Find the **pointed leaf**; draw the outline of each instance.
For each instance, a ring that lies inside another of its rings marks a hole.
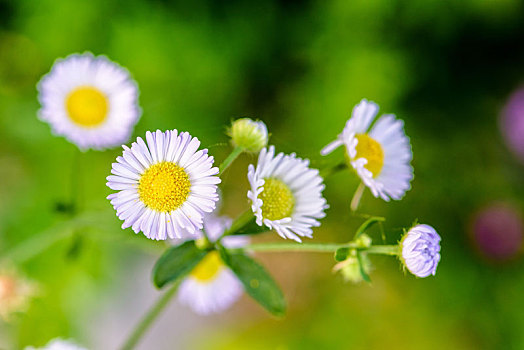
[[[206,255],[209,251],[202,250],[195,246],[194,241],[187,241],[180,245],[167,249],[161,257],[157,261],[153,270],[153,280],[155,285],[159,288],[161,288],[167,284],[183,277],[190,273],[193,269]]]
[[[334,257],[336,261],[340,262],[345,260],[348,258],[350,251],[350,249],[346,247],[343,247],[336,250],[335,255]]]
[[[359,251],[357,251],[357,258],[359,263],[359,267],[360,273],[364,281],[371,283],[371,280],[364,267],[364,263],[361,252]]]
[[[239,253],[229,253],[224,249],[220,251],[223,260],[232,270],[243,284],[246,292],[262,306],[272,314],[277,316],[281,316],[285,315],[286,303],[284,296],[279,287],[263,266],[245,254]]]

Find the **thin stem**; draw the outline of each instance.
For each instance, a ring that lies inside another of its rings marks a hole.
[[[251,244],[247,245],[242,248],[232,249],[230,250],[243,250],[257,252],[322,252],[333,253],[340,248],[347,248],[354,249],[371,254],[396,255],[400,254],[398,245],[379,245],[366,247],[362,247],[359,243],[352,242],[350,243],[343,243],[341,244],[335,243],[265,243]]]
[[[71,171],[71,196],[69,205],[70,209],[70,215],[73,216],[79,211],[80,207],[79,203],[80,201],[80,189],[82,185],[80,179],[82,172],[81,165],[80,152],[75,148],[72,162]]]
[[[326,168],[320,170],[320,176],[325,179],[326,178],[340,171],[347,169],[347,164],[343,162],[336,165]]]
[[[356,190],[351,202],[350,207],[352,212],[355,212],[358,208],[361,198],[365,189],[365,184],[362,182],[361,182]]]
[[[237,146],[236,146],[225,160],[220,164],[219,169],[219,175],[221,175],[229,166],[244,150],[244,148]]]
[[[253,213],[249,208],[248,210],[243,213],[236,219],[233,222],[228,230],[226,230],[222,236],[223,237],[234,234],[252,221],[256,219]]]
[[[169,303],[176,292],[180,284],[180,281],[174,284],[167,292],[165,292],[147,312],[128,338],[124,345],[122,346],[121,350],[129,350],[134,349],[141,339],[145,333],[151,326],[156,319],[161,313],[164,309]]]
[[[342,243],[344,244],[328,243],[324,244],[320,243],[260,243],[258,244],[250,244],[243,247],[242,249],[250,251],[271,252],[324,252],[333,253],[338,249],[344,247],[353,248],[357,248],[357,245],[353,243]]]
[[[365,252],[369,254],[377,254],[390,255],[394,256],[400,254],[400,249],[398,245],[378,245],[374,246],[370,246]]]

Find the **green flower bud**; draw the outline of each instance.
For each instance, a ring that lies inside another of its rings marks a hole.
[[[227,134],[231,137],[232,146],[240,147],[249,152],[258,152],[268,144],[268,134],[266,125],[260,121],[254,121],[249,118],[242,118],[234,121]]]
[[[354,250],[346,260],[345,260],[335,265],[333,269],[334,272],[340,272],[343,278],[346,282],[359,283],[363,281],[364,279],[360,270],[360,266],[359,261]],[[363,264],[363,269],[368,275],[371,270],[371,263],[366,253],[361,253],[361,260]]]

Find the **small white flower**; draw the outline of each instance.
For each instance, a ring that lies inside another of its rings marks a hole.
[[[348,120],[344,129],[337,139],[322,149],[321,154],[325,155],[330,153],[339,146],[345,145],[349,162],[364,183],[371,191],[375,197],[380,197],[385,201],[401,199],[410,188],[410,182],[413,178],[413,169],[410,164],[412,157],[411,145],[408,138],[405,134],[403,121],[395,118],[392,114],[381,116],[368,132],[368,130],[378,111],[378,106],[374,103],[364,99],[353,109],[352,117]]]
[[[220,312],[230,307],[242,294],[244,290],[242,284],[234,274],[222,261],[217,251],[212,251],[195,267],[188,277],[183,280],[179,288],[178,295],[178,300],[183,304],[187,305],[197,313],[203,315]],[[216,217],[212,215],[206,215],[204,222],[204,228],[209,239],[213,242],[217,240],[231,224],[231,219],[224,217]],[[246,236],[227,236],[222,240],[222,244],[228,248],[239,248],[247,244],[249,240]]]
[[[254,121],[249,118],[241,118],[233,122],[230,130],[229,131],[229,135],[234,146],[241,147],[247,151],[252,152],[259,152],[262,148],[267,146],[268,140],[268,133],[266,125],[261,121]]]
[[[132,227],[135,233],[142,231],[148,238],[158,240],[183,237],[186,231],[193,234],[202,228],[203,215],[213,211],[218,200],[217,185],[220,181],[217,168],[213,166],[213,157],[207,154],[207,149],[198,150],[201,142],[186,132],[179,133],[175,130],[163,132],[158,130],[152,134],[149,130],[146,134],[147,145],[139,136],[130,148],[124,145],[123,155],[116,158],[117,162],[112,164],[111,176],[107,177],[107,186],[113,190],[120,191],[108,196],[120,219],[124,221],[122,228]]]
[[[50,72],[43,77],[37,85],[38,97],[41,107],[38,114],[40,119],[50,124],[54,134],[63,136],[83,150],[91,148],[99,150],[118,146],[128,141],[141,113],[138,103],[138,88],[127,70],[104,56],[94,56],[90,53],[73,54],[63,59],[56,60]]]
[[[39,348],[37,348],[30,346],[25,348],[25,350],[87,350],[86,348],[82,347],[79,346],[68,340],[63,340],[59,338],[58,338],[51,340],[48,344],[43,347]]]
[[[253,165],[249,165],[248,172],[248,178],[251,188],[247,194],[252,203],[252,210],[256,217],[256,221],[259,226],[265,225],[269,228],[275,230],[282,238],[288,238],[301,242],[299,236],[312,238],[312,227],[321,226],[317,219],[325,217],[324,210],[329,208],[321,194],[325,187],[317,169],[309,169],[309,160],[298,159],[295,154],[287,155],[280,153],[275,156],[275,148],[270,145],[269,150],[265,148],[260,152],[256,169]]]
[[[400,244],[401,254],[401,259],[409,271],[413,274],[419,277],[425,277],[436,274],[437,266],[440,260],[440,237],[434,228],[428,225],[417,225],[410,229],[403,238]]]

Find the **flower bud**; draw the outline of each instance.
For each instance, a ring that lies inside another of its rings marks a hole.
[[[345,260],[335,265],[333,269],[334,272],[340,272],[345,282],[359,283],[364,280],[360,269],[360,264],[355,252],[356,251],[352,251],[349,257]],[[371,264],[369,259],[365,253],[361,253],[361,260],[363,265],[362,267],[365,273],[368,275],[371,269]]]
[[[254,121],[249,118],[242,118],[234,121],[227,134],[231,137],[232,144],[236,147],[240,147],[249,152],[258,152],[268,144],[268,134],[266,125],[261,121]]]
[[[440,237],[437,233],[434,228],[428,225],[417,225],[413,227],[405,234],[400,243],[401,255],[401,260],[409,271],[413,274],[419,277],[425,277],[436,274],[437,266],[440,260]]]

